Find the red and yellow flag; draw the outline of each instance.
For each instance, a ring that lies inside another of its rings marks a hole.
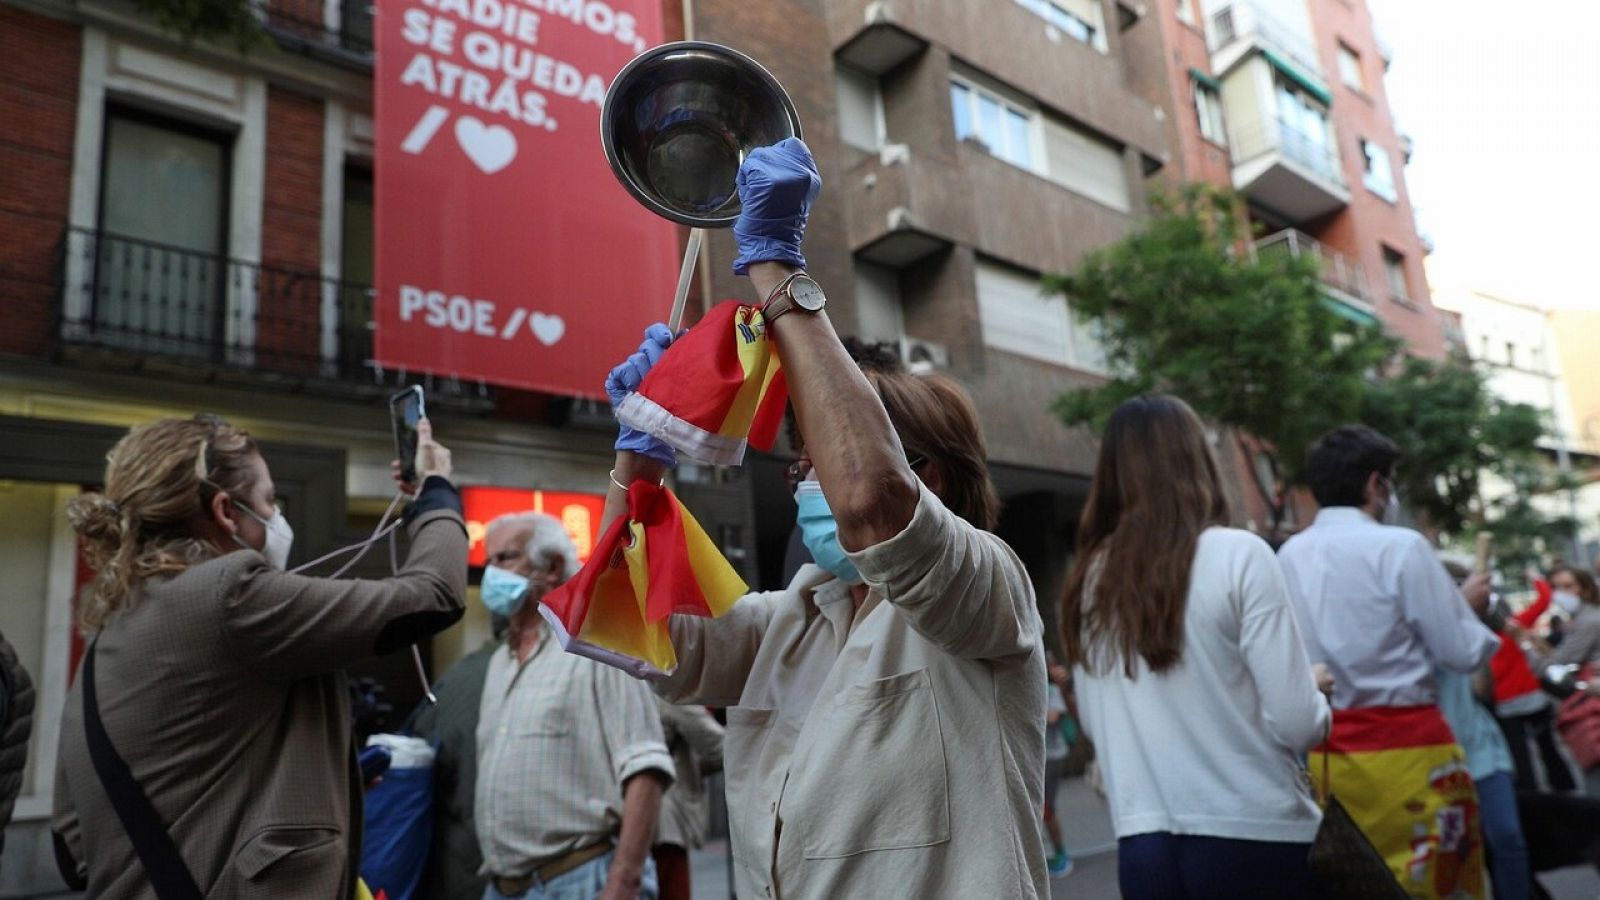
[[[1334,711],[1332,732],[1326,746],[1312,750],[1312,758],[1327,751],[1331,789],[1387,862],[1397,880],[1414,899],[1443,900],[1484,896],[1484,846],[1480,833],[1478,799],[1464,756],[1437,706],[1359,708]]]
[[[702,320],[673,342],[640,385],[617,406],[616,415],[623,424],[655,436],[685,455],[711,464],[738,465],[748,444],[764,451],[771,448],[782,421],[788,395],[781,364],[758,307],[729,300],[714,307]]]
[[[639,480],[628,489],[629,514],[615,518],[601,537],[587,563],[572,579],[543,598],[540,611],[557,635],[564,649],[617,667],[638,677],[665,674],[677,666],[666,619],[675,613],[717,617],[750,589],[670,489]]]

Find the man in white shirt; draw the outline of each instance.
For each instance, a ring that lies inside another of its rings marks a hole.
[[[1313,752],[1313,772],[1326,751],[1332,789],[1388,861],[1405,888],[1420,897],[1481,896],[1483,877],[1476,797],[1461,751],[1438,708],[1434,666],[1466,674],[1487,662],[1497,648],[1497,636],[1479,621],[1467,598],[1487,602],[1487,576],[1475,575],[1458,590],[1424,536],[1414,531],[1379,523],[1396,504],[1392,473],[1401,453],[1392,441],[1367,426],[1344,426],[1322,437],[1309,453],[1306,478],[1321,508],[1312,526],[1286,542],[1279,554],[1309,657],[1328,666],[1335,680],[1333,731],[1325,747]]]

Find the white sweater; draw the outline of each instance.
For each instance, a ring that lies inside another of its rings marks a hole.
[[[1160,675],[1151,675],[1142,658],[1136,659],[1136,678],[1127,678],[1119,661],[1109,673],[1094,676],[1079,665],[1074,673],[1083,727],[1096,746],[1118,837],[1157,832],[1255,840],[1310,842],[1321,817],[1297,758],[1324,738],[1332,714],[1317,688],[1291,610],[1280,566],[1264,540],[1246,531],[1213,527],[1201,535],[1192,569],[1185,616],[1185,643],[1179,664]]]

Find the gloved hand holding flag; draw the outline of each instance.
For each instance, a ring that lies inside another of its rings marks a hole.
[[[764,451],[772,448],[789,396],[775,347],[767,334],[761,312],[756,306],[727,301],[718,305],[655,359],[636,389],[614,404],[625,434],[643,435],[698,460],[712,464],[738,465],[748,443]],[[615,371],[608,384],[633,372],[637,353]]]
[[[615,666],[639,678],[669,673],[677,664],[666,619],[675,612],[712,617],[725,613],[749,588],[670,490],[641,479],[628,487],[628,511],[611,522],[584,567],[570,581],[545,595],[539,608],[565,650]]]

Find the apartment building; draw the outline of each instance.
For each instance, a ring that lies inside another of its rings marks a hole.
[[[1538,445],[1558,469],[1574,475],[1574,490],[1553,491],[1536,499],[1537,507],[1548,516],[1570,516],[1578,522],[1578,543],[1551,549],[1587,564],[1600,552],[1600,484],[1593,473],[1600,464],[1600,445],[1595,444],[1587,419],[1593,416],[1592,408],[1580,419],[1576,402],[1594,397],[1587,375],[1592,355],[1584,345],[1571,346],[1561,333],[1574,322],[1593,318],[1592,314],[1568,314],[1564,324],[1559,314],[1535,304],[1476,289],[1430,266],[1433,297],[1444,317],[1455,349],[1484,375],[1489,390],[1504,402],[1528,405],[1539,411],[1547,427]],[[1481,488],[1482,499],[1490,502],[1518,488],[1500,478],[1486,477]]]

